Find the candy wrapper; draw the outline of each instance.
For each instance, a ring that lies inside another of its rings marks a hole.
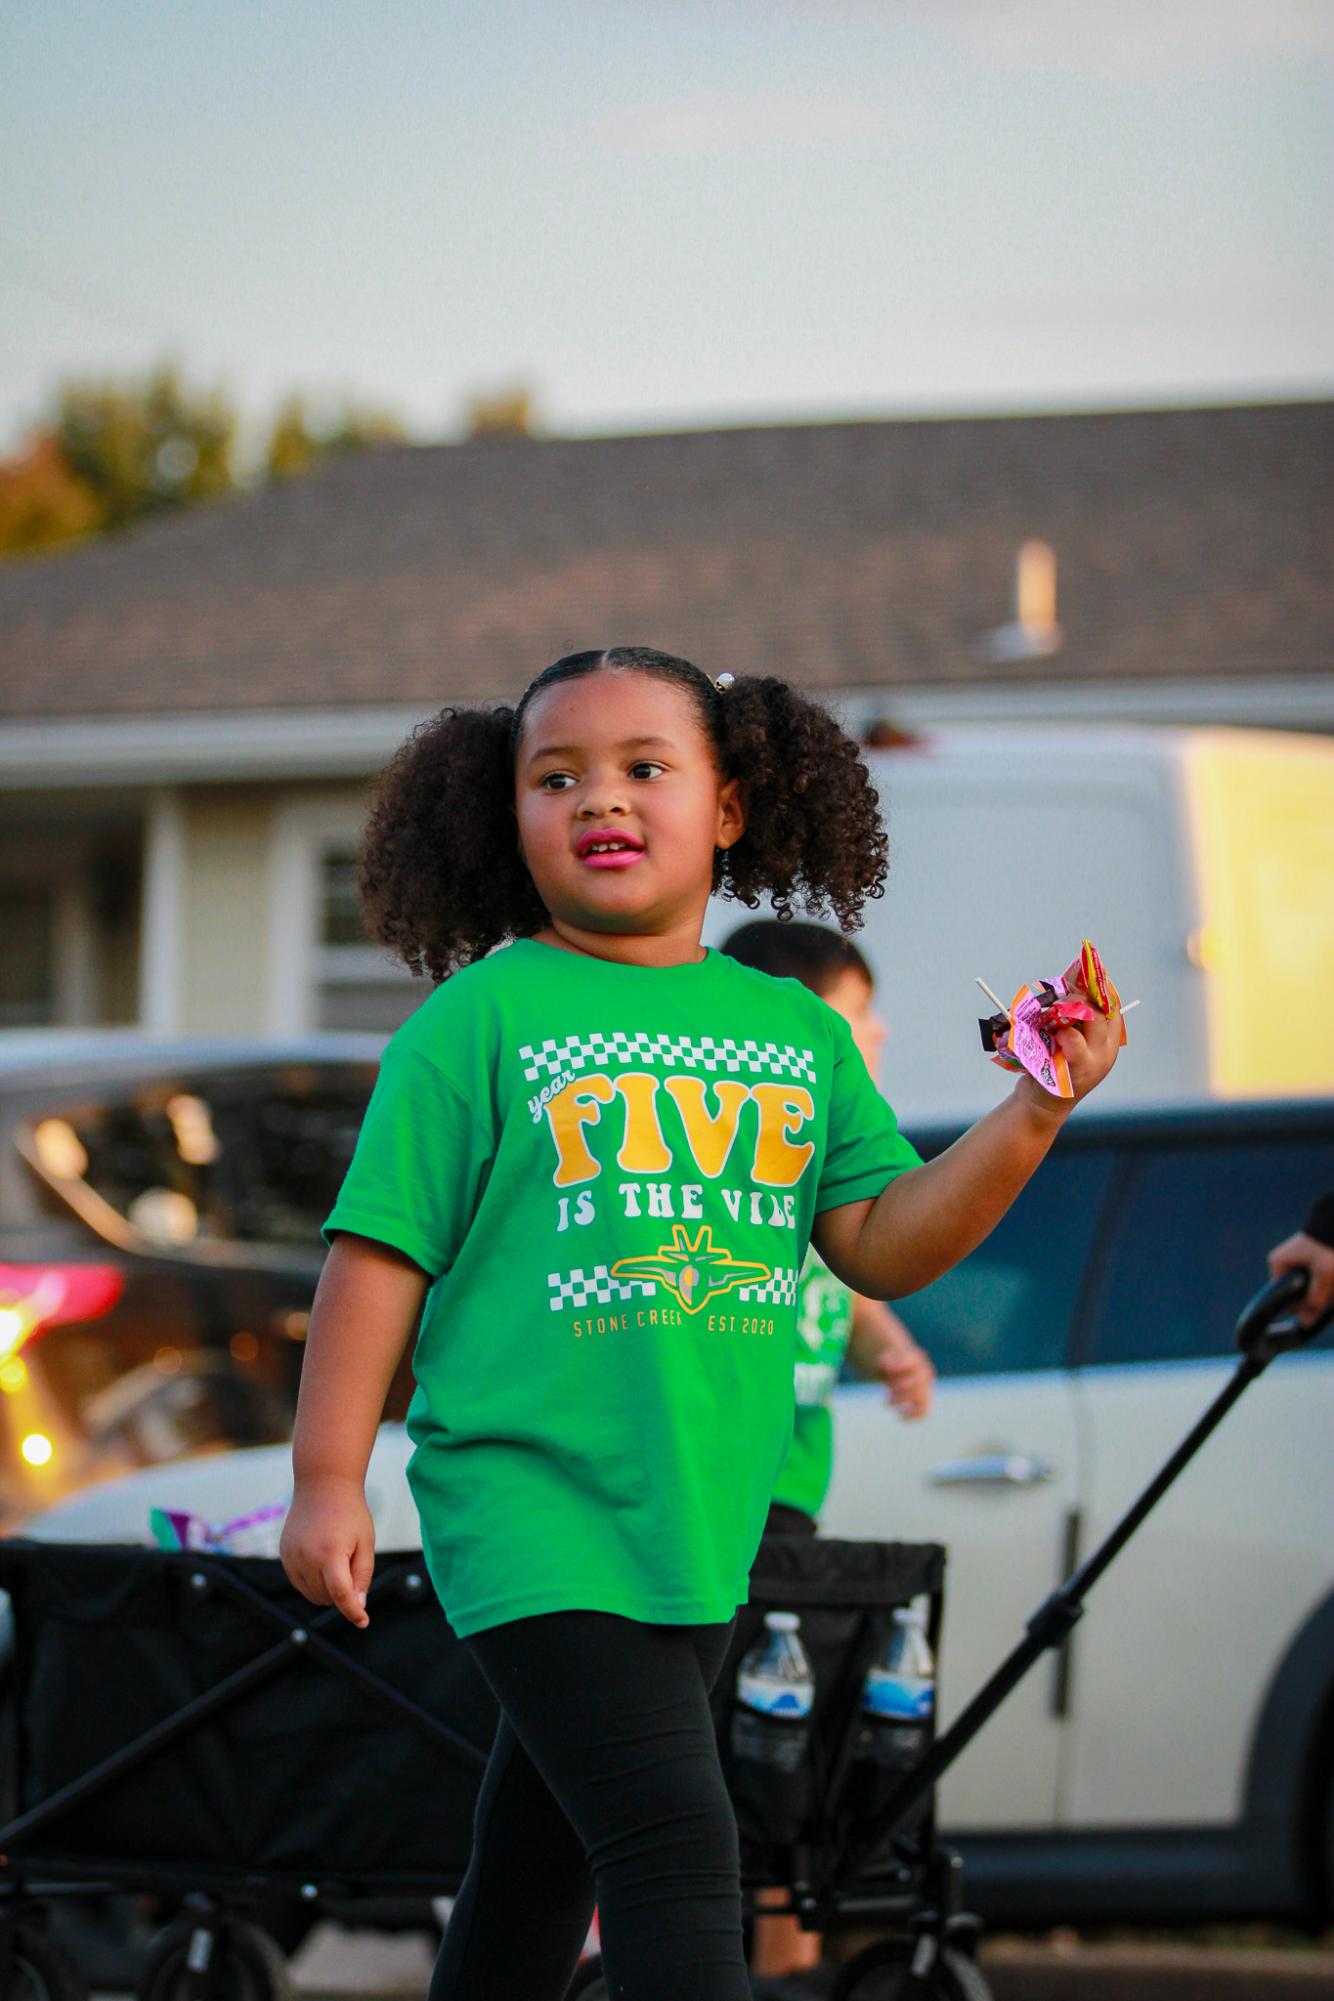
[[[1007,1014],[1001,1012],[979,1020],[983,1047],[1001,1068],[1030,1075],[1054,1096],[1067,1099],[1074,1097],[1068,1063],[1055,1038],[1060,1029],[1102,1014],[1115,1021],[1119,1016],[1121,1044],[1127,1040],[1122,1001],[1091,941],[1084,940],[1080,954],[1060,978],[1020,987]]]
[[[282,1529],[290,1504],[289,1499],[239,1516],[224,1524],[214,1525],[201,1516],[185,1510],[150,1509],[149,1523],[156,1541],[163,1548],[221,1551],[237,1554],[276,1556]]]

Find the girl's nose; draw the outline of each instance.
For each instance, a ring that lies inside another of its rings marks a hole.
[[[600,781],[593,779],[587,785],[579,806],[579,816],[590,819],[626,812],[628,803],[622,789],[612,781]]]

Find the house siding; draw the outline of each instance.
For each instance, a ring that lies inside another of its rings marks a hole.
[[[182,1026],[192,1033],[264,1033],[268,970],[267,925],[270,819],[275,795],[269,788],[202,788],[184,795],[187,859],[181,1002]]]

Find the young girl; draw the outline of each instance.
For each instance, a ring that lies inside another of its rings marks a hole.
[[[938,1159],[922,1167],[869,1078],[844,1021],[813,995],[699,946],[710,891],[832,911],[849,928],[885,880],[885,839],[858,750],[821,708],[769,677],[717,684],[687,662],[642,648],[570,655],[537,677],[514,710],[446,711],[417,731],[388,769],[368,829],[362,884],[373,929],[438,987],[389,1042],[350,1170],[324,1231],[331,1245],[311,1315],[294,1443],[295,1490],[281,1551],[294,1585],[365,1627],[374,1548],[363,1475],[394,1366],[417,1321],[410,1477],[434,1588],[494,1691],[503,1713],[478,1802],[473,1856],[431,1983],[432,2001],[560,2001],[597,1898],[609,1992],[620,2001],[746,2001],[736,1835],[707,1707],[792,1428],[795,1283],[809,1241],[854,1290],[884,1299],[922,1287],[985,1237],[1050,1147],[1068,1108],[1022,1077],[1009,1098]],[[1100,1020],[1064,1037],[1078,1097],[1111,1068],[1117,1033]]]

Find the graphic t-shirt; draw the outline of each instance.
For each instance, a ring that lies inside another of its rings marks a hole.
[[[854,1295],[810,1247],[799,1274],[796,1322],[795,1413],[793,1436],[773,1491],[773,1501],[815,1517],[824,1503],[833,1474],[833,1425],[829,1403],[847,1353],[853,1323]]]
[[[712,950],[701,962],[661,970],[623,965],[522,939],[451,977],[389,1041],[348,1174],[323,1232],[352,1231],[405,1251],[431,1278],[415,1350],[409,1476],[435,1590],[460,1635],[537,1612],[590,1608],[663,1624],[725,1621],[742,1601],[777,1473],[791,1436],[797,1283],[815,1212],[876,1193],[919,1159],[871,1082],[845,1022],[797,981],[773,979]]]

